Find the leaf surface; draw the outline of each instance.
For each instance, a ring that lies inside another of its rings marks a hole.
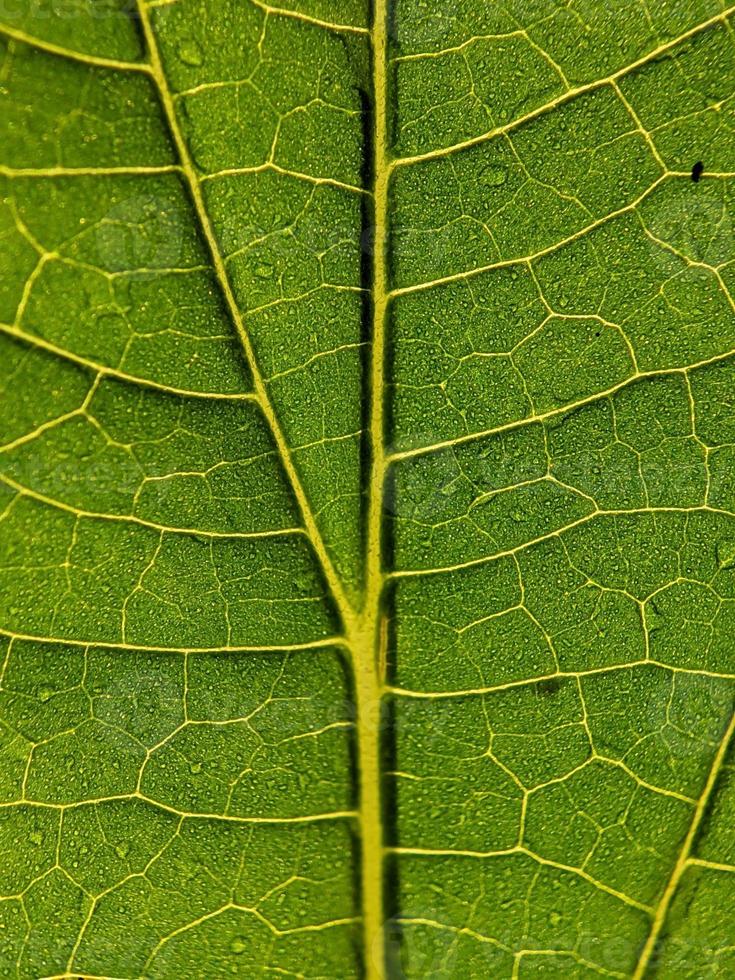
[[[541,977],[729,977],[735,969],[732,950],[735,639],[735,251],[732,222],[735,13],[718,0],[657,3],[460,2],[288,0],[154,0],[150,3],[21,0],[0,18],[0,349],[5,410],[0,417],[0,977]]]

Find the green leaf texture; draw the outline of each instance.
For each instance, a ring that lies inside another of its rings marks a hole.
[[[113,0],[8,0],[0,11],[0,655],[0,978],[493,978],[735,978],[735,872],[735,9],[722,0],[373,0]]]

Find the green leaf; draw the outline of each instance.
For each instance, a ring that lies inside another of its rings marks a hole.
[[[735,895],[735,236],[735,11],[722,0],[569,0],[439,0],[273,0],[19,0],[0,11],[0,359],[4,397],[0,442],[0,978],[288,977],[700,978],[735,976],[731,909]]]

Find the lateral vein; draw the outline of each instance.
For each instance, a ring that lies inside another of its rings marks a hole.
[[[735,711],[733,711],[722,739],[715,754],[703,789],[695,809],[688,831],[684,840],[675,865],[654,914],[651,928],[631,980],[643,980],[656,950],[667,918],[668,912],[681,880],[690,862],[692,850],[705,817],[735,732]]]
[[[256,396],[251,392],[220,393],[216,392],[196,391],[176,387],[125,372],[116,368],[108,366],[67,350],[40,337],[29,333],[13,325],[0,322],[0,332],[9,336],[20,343],[36,348],[87,369],[98,375],[111,378],[145,388],[163,392],[172,396],[220,401],[256,401]]]
[[[136,72],[147,74],[151,74],[151,66],[145,62],[131,62],[97,56],[65,48],[52,42],[47,41],[11,27],[4,23],[0,23],[0,34],[38,50],[84,64],[91,67],[109,68],[114,70]]]
[[[537,107],[518,118],[479,135],[451,145],[422,153],[395,159],[392,163],[392,167],[401,167],[450,156],[463,150],[486,142],[498,136],[512,131],[526,123],[572,100],[578,96],[615,83],[619,79],[663,55],[702,32],[720,23],[726,23],[735,10],[735,6],[730,6],[718,14],[696,25],[677,37],[666,42],[608,76],[569,89],[554,99]]]
[[[140,21],[151,60],[151,71],[158,90],[170,131],[178,152],[180,161],[202,232],[208,247],[217,279],[252,375],[255,392],[262,411],[271,431],[289,482],[297,502],[307,533],[343,622],[348,621],[352,615],[352,608],[324,542],[260,371],[251,338],[245,326],[203,196],[201,184],[176,115],[171,92],[164,72],[156,38],[153,31],[148,11],[142,0],[136,0]]]
[[[111,514],[79,508],[25,486],[4,473],[0,471],[0,481],[20,495],[58,510],[64,511],[80,518],[131,524],[169,534],[227,540],[246,539],[265,539],[274,537],[299,536],[304,534],[304,529],[300,527],[287,527],[253,532],[217,531],[195,528],[177,527],[142,518],[132,514]],[[77,416],[79,411],[68,413],[55,422]],[[4,452],[7,447],[0,447],[0,453]]]

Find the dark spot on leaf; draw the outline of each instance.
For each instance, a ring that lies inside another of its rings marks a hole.
[[[704,166],[702,161],[698,161],[692,166],[691,177],[692,181],[696,183],[699,182],[704,170]]]
[[[538,681],[537,688],[539,693],[543,695],[552,695],[558,691],[562,684],[561,680],[554,678],[550,678],[539,682]]]

